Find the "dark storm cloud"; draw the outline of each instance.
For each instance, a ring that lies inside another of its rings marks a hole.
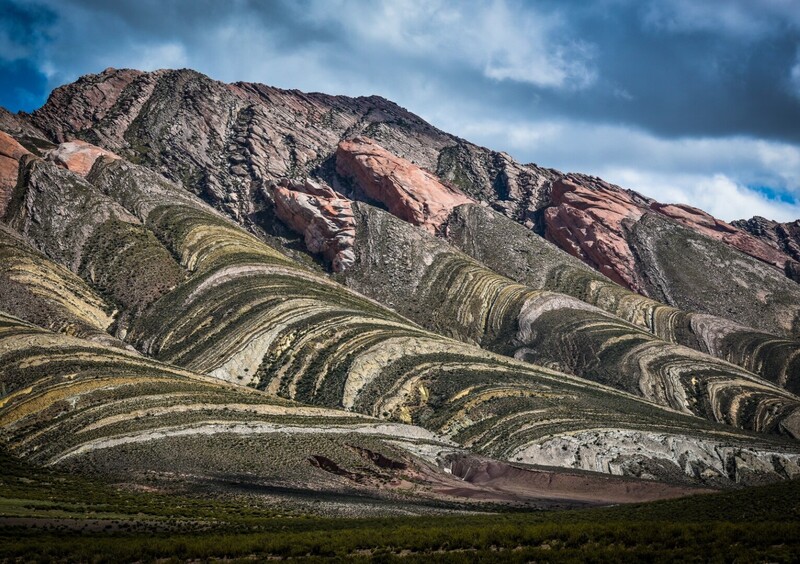
[[[791,70],[796,63],[800,34],[795,22],[787,21],[779,11],[765,16],[757,3],[751,2],[747,13],[742,7],[741,24],[737,26],[720,21],[676,21],[680,8],[675,8],[672,18],[662,7],[656,19],[653,6],[667,6],[669,2],[627,4],[612,11],[584,7],[571,13],[572,31],[598,47],[594,61],[599,78],[593,88],[566,98],[552,92],[544,93],[541,105],[549,111],[580,118],[602,121],[620,121],[640,125],[664,136],[744,134],[796,141],[800,139],[800,89],[791,81]],[[758,18],[749,26],[747,18]]]
[[[730,218],[754,210],[786,218],[800,214],[796,201],[800,191],[800,11],[795,0],[703,0],[601,0],[586,2],[499,0],[452,2],[430,0],[384,1],[304,0],[300,1],[124,0],[0,0],[0,78],[4,82],[1,103],[15,109],[30,109],[43,102],[48,89],[108,66],[142,68],[191,67],[223,81],[258,81],[282,87],[354,95],[379,94],[400,103],[439,126],[483,144],[509,151],[521,160],[605,175],[657,196],[684,198]]]

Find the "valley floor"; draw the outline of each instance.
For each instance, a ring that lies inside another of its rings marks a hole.
[[[394,561],[459,562],[463,561],[546,562],[596,561],[657,562],[681,561],[714,562],[793,562],[800,553],[800,480],[722,493],[697,495],[669,501],[576,510],[512,511],[486,507],[486,513],[460,511],[455,507],[438,508],[439,515],[337,519],[305,515],[284,507],[280,512],[251,500],[172,496],[139,490],[134,492],[63,473],[33,468],[3,455],[0,488],[0,561],[120,562],[133,561],[257,561],[269,559]]]

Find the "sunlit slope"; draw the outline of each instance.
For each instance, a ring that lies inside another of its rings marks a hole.
[[[143,353],[233,382],[247,384],[300,401],[416,423],[483,453],[506,459],[610,472],[686,479],[707,472],[705,480],[734,478],[737,451],[759,459],[768,450],[794,449],[682,415],[592,382],[509,359],[423,330],[383,306],[294,264],[278,252],[244,232],[151,171],[124,162],[105,160],[96,165],[88,180],[137,215],[190,271],[188,280],[153,304],[133,325],[128,337]],[[754,449],[744,445],[765,445]]]
[[[452,244],[497,272],[527,286],[568,294],[643,328],[664,340],[684,345],[731,362],[795,393],[800,392],[800,345],[797,341],[750,328],[721,317],[684,311],[645,297],[619,286],[576,259],[568,255],[531,231],[491,210],[472,205],[458,206],[448,221],[447,238]]]
[[[168,251],[138,219],[120,205],[97,190],[83,178],[48,161],[30,156],[24,158],[20,167],[22,174],[4,219],[7,224],[21,234],[49,258],[79,275],[116,310],[113,326],[104,326],[123,339],[132,317],[183,280],[185,273]]]
[[[113,307],[81,279],[65,267],[55,264],[33,248],[19,234],[0,223],[0,287],[0,310],[48,329],[119,347],[125,347],[125,344],[111,337],[106,331],[113,323]]]
[[[429,329],[507,355],[574,374],[636,394],[673,409],[751,430],[800,435],[800,400],[792,394],[739,367],[686,347],[663,341],[643,329],[568,295],[523,286],[495,273],[443,241],[376,208],[356,202],[353,206],[356,227],[355,264],[339,275],[344,282],[384,303],[394,304],[397,310]]]
[[[153,360],[60,334],[51,333],[3,314],[0,318],[0,381],[4,392],[0,400],[0,430],[6,450],[37,464],[58,464],[83,472],[104,474],[133,483],[164,483],[182,475],[183,483],[219,481],[221,476],[250,476],[259,483],[323,491],[345,488],[368,490],[377,488],[380,482],[397,478],[373,461],[396,461],[395,466],[420,477],[420,484],[437,475],[436,455],[456,451],[453,446],[418,427],[379,421],[359,414],[299,404],[244,387],[234,386]],[[417,457],[421,452],[430,462]]]

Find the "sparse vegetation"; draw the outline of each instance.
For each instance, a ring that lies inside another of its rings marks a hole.
[[[800,480],[740,491],[645,504],[558,512],[506,512],[488,515],[349,519],[329,519],[305,515],[281,516],[268,507],[230,501],[120,491],[102,483],[52,471],[32,469],[3,455],[0,459],[0,559],[109,562],[168,560],[289,558],[312,561],[327,558],[370,561],[381,560],[456,562],[467,558],[474,561],[526,562],[532,560],[560,562],[617,560],[649,562],[692,561],[793,562],[800,547]],[[22,528],[11,517],[29,519]]]

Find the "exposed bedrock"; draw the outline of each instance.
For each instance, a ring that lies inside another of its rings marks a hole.
[[[337,148],[336,157],[336,172],[342,176],[350,179],[354,182],[356,191],[360,191],[368,199],[382,204],[394,215],[434,234],[447,219],[453,207],[466,203],[472,203],[473,200],[456,190],[442,184],[436,176],[391,153],[367,138],[357,138],[350,140],[342,141]]]
[[[284,90],[251,83],[222,84],[191,70],[162,70],[149,73],[127,69],[108,69],[54,90],[44,107],[25,117],[0,112],[0,123],[15,135],[46,136],[57,143],[79,138],[148,166],[182,184],[256,233],[265,207],[258,188],[287,177],[320,176],[333,183],[333,156],[340,141],[359,136],[370,137],[390,152],[435,173],[464,194],[493,207],[527,227],[540,229],[544,208],[564,205],[551,199],[551,184],[564,175],[551,169],[517,163],[506,154],[485,149],[434,128],[410,112],[380,97],[352,98]],[[591,260],[613,279],[641,291],[626,256],[620,256],[616,242],[610,241],[606,249],[589,248],[593,235],[581,232],[581,213],[557,209],[564,227],[570,225],[578,231],[556,235],[567,250]],[[731,227],[683,206],[658,206],[662,212],[698,231],[773,264],[776,256],[744,231],[730,232]],[[631,197],[638,202],[639,196],[590,177],[569,174],[568,178],[588,189],[615,190],[624,208]],[[791,276],[800,276],[795,257],[779,266]],[[607,210],[611,233],[619,227],[613,210]],[[640,210],[655,213],[652,201],[642,197]],[[598,262],[608,252],[608,262]],[[723,311],[705,311],[719,316]]]
[[[535,289],[543,289],[568,294],[642,328],[666,341],[681,344],[731,362],[795,393],[800,393],[800,342],[775,335],[717,316],[687,312],[640,295],[612,282],[578,260],[566,255],[549,242],[496,212],[477,205],[464,205],[456,208],[448,222],[446,240],[498,273]]]
[[[275,485],[316,492],[368,492],[392,499],[391,492],[415,484],[413,499],[406,496],[406,503],[444,497],[435,493],[441,489],[460,487],[460,480],[443,470],[450,458],[467,454],[455,444],[419,427],[374,419],[358,414],[295,403],[117,350],[37,328],[0,313],[0,382],[4,391],[0,403],[0,429],[7,451],[39,465],[56,465],[74,472],[98,473],[134,484],[153,484],[153,480],[179,471],[182,483],[207,483],[222,476],[250,477],[255,486]],[[471,495],[506,501],[507,496],[491,497],[493,491],[478,485],[468,488]],[[679,491],[654,484],[649,495],[659,498],[679,495]],[[326,468],[307,462],[314,458],[326,460]],[[532,491],[519,499],[534,499]]]
[[[800,283],[800,281],[800,233],[800,220],[785,223],[781,223],[757,216],[747,220],[739,220],[732,222],[732,225],[749,233],[754,237],[792,259],[786,263],[787,276]]]
[[[279,89],[260,84],[246,83],[224,84],[190,70],[162,70],[149,73],[127,69],[107,69],[54,90],[45,105],[24,120],[0,113],[0,124],[15,122],[37,132],[36,125],[57,143],[79,138],[151,167],[203,197],[251,229],[251,215],[262,208],[252,183],[265,186],[286,177],[301,178],[314,174],[333,181],[332,158],[340,141],[363,135],[376,141],[390,152],[434,172],[474,199],[489,203],[514,218],[530,225],[535,213],[547,203],[549,184],[558,171],[515,162],[509,155],[481,147],[439,130],[400,106],[378,96],[352,98]]]
[[[130,318],[178,284],[184,277],[184,272],[166,249],[138,218],[75,173],[38,158],[26,155],[23,159],[22,174],[5,220],[51,259],[79,275],[110,299],[120,312],[113,330],[123,338]],[[109,160],[118,159],[104,155]]]
[[[354,260],[353,251],[355,232],[352,213],[351,202],[335,192],[329,187],[310,180],[303,182],[288,180],[270,186],[277,216],[292,229],[303,236],[307,248],[310,252],[323,255],[335,272],[340,272],[350,266]]]
[[[631,249],[627,236],[630,226],[649,210],[669,218],[699,234],[724,243],[728,246],[786,273],[797,270],[798,258],[774,242],[770,244],[749,233],[746,229],[722,221],[699,209],[683,204],[663,204],[595,178],[582,175],[570,174],[553,181],[550,206],[545,210],[546,232],[548,239],[614,280],[640,293],[646,293],[647,289],[637,277],[635,258],[636,249]]]
[[[557,436],[611,426],[694,438],[698,441],[781,453],[790,460],[796,455],[794,443],[751,434],[685,415],[581,378],[523,363],[426,331],[387,308],[297,264],[213,212],[206,205],[174,194],[186,194],[143,167],[102,159],[89,177],[102,192],[130,205],[190,271],[189,279],[150,306],[132,328],[128,338],[144,351],[160,359],[239,384],[249,384],[272,393],[322,407],[337,408],[415,424],[487,456],[501,458]],[[674,453],[657,455],[668,471],[653,470],[655,478],[672,477],[680,462]],[[690,483],[730,483],[730,477],[687,477]],[[533,462],[523,454],[521,462]],[[779,477],[774,469],[767,476]]]
[[[744,325],[779,335],[794,336],[800,333],[800,287],[785,275],[794,269],[794,260],[739,229],[688,206],[664,205],[595,178],[571,174],[554,182],[552,192],[552,206],[544,210],[547,238],[618,283],[637,292],[681,309],[725,317]]]
[[[786,263],[789,258],[786,254],[756,238],[746,231],[720,220],[697,208],[683,204],[661,204],[653,201],[650,208],[699,233],[721,241],[746,254],[782,270],[786,269]]]
[[[109,158],[119,158],[116,154],[81,140],[74,140],[62,143],[55,148],[45,153],[46,157],[58,165],[63,167],[79,175],[84,177],[88,174],[96,160],[102,156]]]
[[[637,270],[635,259],[627,242],[626,229],[640,218],[644,212],[642,207],[647,202],[637,194],[625,191],[598,180],[589,185],[579,183],[567,176],[554,182],[551,193],[552,207],[547,208],[544,213],[547,238],[561,248],[585,262],[612,280],[640,293],[644,292],[644,285]]]
[[[19,234],[0,223],[0,288],[0,311],[4,312],[49,330],[83,338],[116,347],[132,349],[106,332],[114,319],[113,307],[76,275],[64,267],[56,264],[34,249]]]
[[[645,330],[571,296],[526,287],[496,273],[437,238],[431,236],[381,210],[361,203],[353,204],[356,234],[355,263],[339,276],[347,285],[383,303],[391,304],[400,312],[428,329],[503,354],[619,388],[676,410],[747,429],[800,437],[800,401],[796,396],[737,366],[683,346],[665,342]]]
[[[22,158],[21,179],[6,213],[5,222],[35,243],[37,247],[55,261],[65,265],[74,272],[78,271],[83,260],[86,243],[100,226],[110,220],[118,220],[139,225],[139,220],[113,201],[101,195],[81,177],[51,163],[32,156],[26,156]]]
[[[800,333],[800,286],[788,278],[781,272],[715,239],[708,237],[657,214],[651,213],[643,216],[631,229],[629,239],[631,246],[635,251],[638,267],[647,279],[648,296],[683,310],[724,317],[740,324],[782,337],[796,338]]]
[[[562,233],[564,246],[575,237],[583,237],[582,245],[574,248],[575,254],[607,272],[611,278],[630,281],[626,286],[637,285],[664,300],[702,313],[692,314],[645,297],[621,287],[550,246],[524,227],[504,219],[494,211],[469,203],[450,208],[446,228],[437,231],[496,270],[536,289],[549,289],[567,293],[640,326],[666,341],[676,342],[736,364],[794,392],[800,388],[800,342],[762,330],[768,326],[774,331],[776,324],[792,335],[798,307],[792,300],[800,297],[799,288],[776,272],[718,242],[650,212],[648,199],[595,179],[577,176],[555,181],[552,197],[565,205],[547,209],[546,220],[555,223],[560,212],[573,223],[562,224],[560,230],[549,229],[547,234]],[[356,197],[360,188],[384,181],[410,187],[425,207],[443,206],[429,202],[447,189],[408,161],[388,155],[372,142],[366,142],[369,149],[383,155],[381,164],[365,158],[358,167],[364,179],[352,175]],[[700,274],[700,270],[738,265],[760,283],[752,287],[744,276],[731,277],[721,282]],[[681,236],[702,246],[708,257],[698,256],[689,249],[686,253],[674,252],[672,241]],[[480,224],[465,228],[466,215],[486,218]],[[395,215],[414,224],[420,223],[395,212],[385,199],[377,201]],[[738,321],[710,315],[708,311],[722,311]],[[404,266],[412,273],[420,269],[408,259]],[[638,226],[643,221],[654,228],[645,231]],[[392,252],[370,247],[366,253]],[[424,177],[424,186],[418,186],[418,177]],[[522,271],[512,272],[523,262]],[[689,283],[693,274],[699,281]],[[764,308],[772,314],[765,319]],[[382,195],[377,188],[370,193]],[[391,305],[397,300],[387,296]],[[757,329],[747,326],[750,320]]]

